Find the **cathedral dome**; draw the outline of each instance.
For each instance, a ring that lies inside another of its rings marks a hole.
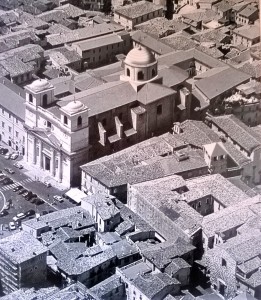
[[[53,87],[48,80],[44,79],[39,79],[37,80],[36,80],[31,84],[28,86],[33,92],[39,92],[45,90],[46,90]]]
[[[78,113],[79,112],[83,110],[84,108],[85,110],[85,106],[82,102],[78,101],[74,101],[70,102],[66,105],[63,108],[63,110],[70,114]]]
[[[154,56],[147,48],[139,46],[131,50],[127,55],[125,61],[125,63],[129,65],[146,66],[156,62],[156,60]]]

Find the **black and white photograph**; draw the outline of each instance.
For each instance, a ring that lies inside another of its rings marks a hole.
[[[261,0],[0,0],[0,300],[261,300]]]

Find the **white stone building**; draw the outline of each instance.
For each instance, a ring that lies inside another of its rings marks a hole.
[[[41,169],[46,171],[50,175],[63,184],[70,185],[76,178],[72,174],[77,174],[77,170],[82,163],[86,161],[86,157],[88,154],[88,108],[78,101],[73,101],[62,108],[51,105],[55,101],[54,94],[54,87],[46,80],[40,79],[25,87],[26,93],[25,126],[27,133],[25,147],[26,147],[25,156],[26,161],[37,166]]]

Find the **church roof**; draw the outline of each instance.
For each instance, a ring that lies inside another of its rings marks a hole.
[[[154,56],[147,48],[139,46],[131,50],[126,57],[125,62],[125,64],[133,66],[144,66],[144,67],[153,63],[156,63],[156,60]]]

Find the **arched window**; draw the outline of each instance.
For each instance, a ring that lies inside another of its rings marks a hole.
[[[130,71],[128,67],[127,70],[127,76],[130,77]]]
[[[64,116],[64,124],[68,124],[68,120],[67,116]]]
[[[152,77],[155,77],[156,76],[156,72],[155,69],[152,69]]]
[[[43,97],[43,107],[46,107],[47,105],[47,94],[44,94]]]
[[[77,125],[78,127],[82,126],[82,118],[80,115],[77,120]]]
[[[32,94],[29,94],[29,102],[33,103],[33,98]]]
[[[142,71],[139,71],[138,74],[138,80],[143,80],[144,79],[144,75]]]

